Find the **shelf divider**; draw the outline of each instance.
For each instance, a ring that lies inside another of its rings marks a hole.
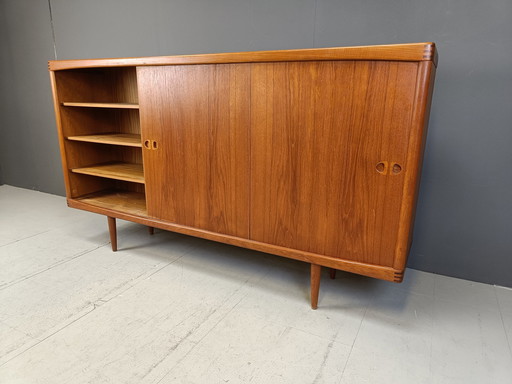
[[[71,107],[81,107],[98,108],[102,108],[125,109],[139,109],[139,104],[135,103],[121,103],[107,102],[109,103],[101,102],[63,102],[61,105]]]
[[[82,174],[112,179],[120,180],[137,183],[144,184],[143,166],[141,164],[118,162],[113,162],[109,163],[106,163],[94,165],[86,167],[71,169],[72,172]]]
[[[141,140],[141,135],[139,134],[109,133],[111,134],[84,135],[80,136],[69,136],[67,140],[98,143],[116,145],[134,147],[142,147]]]
[[[103,191],[97,192],[80,197],[75,200],[98,207],[129,213],[140,216],[147,216],[146,203],[144,193],[120,190],[105,190]]]

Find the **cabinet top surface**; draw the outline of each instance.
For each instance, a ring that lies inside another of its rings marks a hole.
[[[324,48],[285,50],[225,53],[170,56],[127,58],[90,59],[70,60],[55,60],[49,61],[49,70],[54,71],[70,69],[104,67],[148,66],[167,65],[208,64],[294,61],[343,60],[375,60],[398,61],[431,61],[437,66],[437,55],[434,42],[424,42],[423,43],[384,45]]]

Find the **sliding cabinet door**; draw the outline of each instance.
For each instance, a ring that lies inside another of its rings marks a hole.
[[[137,70],[146,192],[148,215],[182,225],[247,238],[249,229],[248,213],[249,195],[249,144],[250,110],[250,66],[246,64],[219,64],[215,65],[197,65],[141,67]]]
[[[251,170],[251,239],[263,242],[345,259],[392,267],[395,254],[405,174],[410,171],[406,163],[418,63],[336,61],[323,62],[262,63],[253,65],[251,88]]]

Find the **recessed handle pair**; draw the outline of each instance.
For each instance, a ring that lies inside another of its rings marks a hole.
[[[152,150],[156,150],[158,147],[158,143],[156,141],[152,140],[145,140],[143,144],[146,149]]]
[[[376,171],[381,174],[384,175],[397,175],[402,172],[402,167],[399,163],[393,162],[382,161],[376,164]]]

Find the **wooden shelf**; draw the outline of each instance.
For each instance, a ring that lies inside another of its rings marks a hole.
[[[137,147],[142,147],[140,134],[100,134],[96,135],[74,136],[69,136],[68,140],[87,142],[107,144],[124,146]]]
[[[139,109],[139,104],[135,103],[108,103],[88,102],[63,102],[62,104],[63,106],[78,107],[102,108],[125,109]]]
[[[106,178],[126,181],[144,184],[143,166],[140,164],[117,162],[107,163],[86,167],[72,169],[72,172]]]
[[[75,200],[98,207],[108,209],[119,211],[124,213],[128,213],[140,216],[147,216],[145,196],[143,193],[134,192],[117,190],[107,190],[83,196]]]

